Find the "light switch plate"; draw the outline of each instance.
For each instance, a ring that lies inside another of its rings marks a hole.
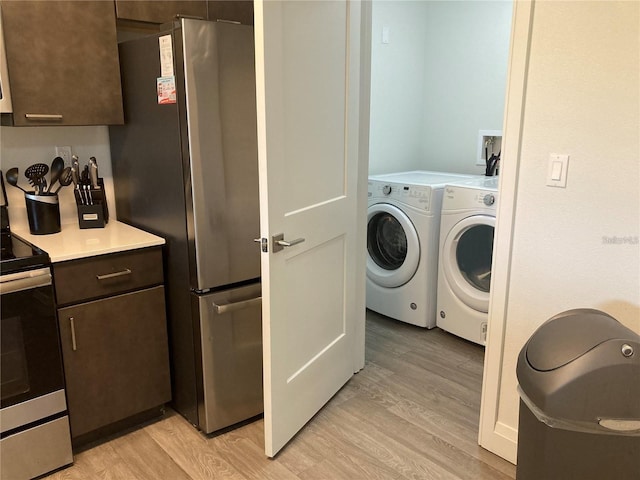
[[[382,43],[385,44],[389,44],[390,42],[390,28],[387,26],[383,26],[382,31]]]
[[[72,163],[72,147],[70,146],[55,146],[55,152],[56,156],[62,157],[64,161],[65,167],[70,167]]]
[[[546,186],[565,188],[567,181],[567,174],[569,158],[569,155],[551,153],[549,156],[548,165],[548,169]]]

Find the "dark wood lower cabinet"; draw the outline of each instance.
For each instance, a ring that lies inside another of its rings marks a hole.
[[[162,405],[170,400],[171,396],[164,294],[164,286],[155,287],[58,309],[66,383],[66,389],[72,436],[75,440],[89,433]]]

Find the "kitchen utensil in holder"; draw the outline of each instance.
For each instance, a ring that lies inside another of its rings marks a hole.
[[[98,188],[85,188],[81,185],[74,190],[74,194],[77,206],[79,227],[80,229],[99,228],[104,228],[109,219],[108,209],[104,187],[103,178],[98,178]]]
[[[57,233],[61,231],[59,199],[57,194],[49,193],[38,195],[33,192],[27,192],[25,196],[26,207],[30,233],[34,235],[40,235]]]

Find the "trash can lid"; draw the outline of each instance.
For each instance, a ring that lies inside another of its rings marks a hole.
[[[592,309],[574,309],[559,314],[544,323],[532,336],[526,348],[526,355],[527,361],[533,369],[540,371],[549,371],[557,369],[571,362],[603,342],[616,338],[628,338],[630,331],[615,319],[603,312]]]

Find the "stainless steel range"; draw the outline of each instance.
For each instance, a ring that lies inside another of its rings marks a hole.
[[[1,312],[0,351],[0,395],[1,399],[0,418],[0,477],[15,480],[34,478],[73,462],[64,384],[64,379],[49,256],[41,250],[11,234],[8,223],[6,199],[3,183],[0,279],[0,308]]]

